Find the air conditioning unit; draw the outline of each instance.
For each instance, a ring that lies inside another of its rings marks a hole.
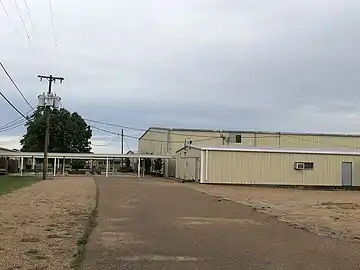
[[[296,163],[295,164],[294,168],[295,166],[295,170],[304,170],[305,168],[305,164],[303,163],[298,163],[300,162]]]

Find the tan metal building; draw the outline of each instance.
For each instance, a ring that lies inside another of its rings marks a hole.
[[[302,149],[262,148],[216,147],[209,147],[187,146],[177,151],[176,158],[176,177],[180,179],[189,180],[197,180],[201,183],[216,184],[283,185],[318,186],[360,186],[360,152],[350,151],[346,150]]]
[[[349,148],[350,151],[360,147],[360,134],[337,134],[315,133],[276,132],[258,131],[230,130],[191,129],[151,127],[139,138],[138,149],[140,154],[175,155],[176,151],[185,145],[191,143],[198,146],[222,146],[245,147],[260,147],[283,148],[312,148],[329,149],[342,147],[343,148]],[[169,176],[175,176],[175,161],[170,161],[165,164],[165,174]]]

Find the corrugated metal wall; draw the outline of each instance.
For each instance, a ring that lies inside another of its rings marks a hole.
[[[165,155],[167,150],[167,136],[168,131],[167,130],[159,129],[151,129],[139,140],[138,151],[138,152],[142,154],[151,153],[155,155]]]
[[[208,179],[203,183],[223,183],[246,184],[292,185],[337,186],[341,186],[341,162],[353,162],[353,186],[360,186],[359,176],[360,176],[358,165],[360,157],[356,156],[323,155],[313,154],[272,153],[251,152],[208,151],[209,155],[208,160]],[[314,170],[303,170],[299,171],[294,169],[294,162],[314,162]]]
[[[187,150],[189,149],[185,150],[182,150],[177,153],[176,158],[176,178],[186,180],[199,180],[200,178],[200,172],[201,168],[200,161],[200,151],[195,149]]]
[[[360,136],[356,137],[343,135],[307,134],[293,134],[257,132],[240,132],[236,133],[204,131],[176,131],[160,129],[152,129],[147,132],[143,138],[139,140],[139,153],[166,154],[167,150],[171,154],[175,154],[177,150],[184,146],[185,140],[192,140],[193,145],[202,146],[218,146],[227,145],[243,147],[248,146],[260,147],[299,148],[320,148],[324,149],[345,148],[360,148]],[[237,133],[242,136],[241,143],[236,143],[231,140],[228,142],[226,138],[234,137]]]

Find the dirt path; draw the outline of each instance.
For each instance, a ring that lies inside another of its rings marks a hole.
[[[95,204],[96,188],[93,178],[81,177],[72,178],[67,178],[42,181],[31,186],[20,189],[8,194],[0,197],[1,214],[0,217],[0,269],[70,269],[71,264],[74,259],[73,255],[77,253],[77,240],[81,237],[90,213]]]
[[[316,270],[327,269],[355,269],[359,268],[360,244],[352,242],[320,236],[292,227],[265,214],[255,211],[250,207],[230,201],[219,200],[215,197],[190,189],[186,185],[152,178],[139,179],[113,178],[96,178],[99,189],[98,226],[91,235],[82,269],[138,269],[158,270],[163,269],[204,269],[208,270],[229,269],[312,269]]]

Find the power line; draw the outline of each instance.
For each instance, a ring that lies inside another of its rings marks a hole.
[[[21,121],[23,121],[23,117],[19,116],[21,117],[19,117],[7,123],[2,125],[1,127],[0,125],[0,129],[3,129],[8,127],[12,125]],[[28,114],[32,111],[31,110],[25,113],[25,114],[28,118],[29,120],[29,118]]]
[[[97,144],[91,143],[91,145],[99,147],[106,146],[110,145],[117,141],[118,137],[115,137],[114,139],[109,142],[105,144]]]
[[[57,42],[57,40],[55,27],[55,23],[53,13],[51,0],[49,0],[49,8],[50,16],[52,23],[53,34],[55,46],[57,50],[58,47]]]
[[[0,132],[3,132],[15,129],[21,126],[25,126],[23,125],[27,122],[25,121],[22,122],[17,124],[13,126],[3,129],[0,130]]]
[[[149,129],[131,127],[115,124],[110,123],[101,121],[84,118],[85,121],[101,124],[114,127],[118,127],[131,130],[140,131],[145,132]],[[154,133],[164,134],[168,133],[168,131],[152,130],[148,131]],[[212,138],[212,136],[206,135],[194,135],[196,134],[192,135],[191,136],[192,137],[211,138]],[[180,135],[186,137],[190,136],[188,135],[182,133],[178,133],[172,132],[172,134],[176,135]]]
[[[99,130],[103,132],[120,136],[120,134],[112,131],[107,130],[91,125],[89,126],[95,129]],[[205,139],[194,140],[193,142],[206,141],[218,138],[221,138],[217,136],[213,136],[215,137],[208,137]],[[149,141],[160,142],[166,143],[167,141],[158,140],[152,139],[147,139],[143,138],[143,140]],[[134,136],[126,135],[125,134],[123,136],[128,138],[137,139],[138,141],[138,138]],[[170,141],[168,142],[177,143],[184,143],[184,141]]]
[[[25,23],[21,14],[20,8],[19,7],[17,3],[17,0],[14,0],[15,5],[19,14],[20,19],[22,23],[24,29],[30,44],[31,44],[31,40],[27,29]]]
[[[19,122],[20,120],[24,120],[23,119],[22,117],[20,117],[16,118],[16,119],[9,122],[1,126],[0,125],[0,129],[2,129],[12,125],[13,124]]]
[[[101,121],[84,118],[85,121],[101,124],[114,127],[118,127],[131,130],[153,133],[162,134],[166,134],[170,131],[168,130],[163,130],[165,131],[157,130],[151,130],[142,128],[138,128],[120,125]],[[172,135],[177,135],[185,137],[189,137],[208,138],[213,138],[215,137],[213,136],[196,134],[192,134],[190,135],[178,132],[174,132],[170,130]],[[257,135],[257,138],[271,138],[274,136],[272,135]],[[243,139],[252,139],[255,137],[251,136],[242,136]],[[219,138],[219,136],[214,136],[217,138]],[[221,133],[220,131],[217,132]]]
[[[11,128],[19,124],[25,124],[26,122],[26,120],[22,119],[20,120],[19,120],[10,124],[0,127],[0,131],[3,130]]]
[[[6,97],[1,91],[0,94],[11,107],[16,111],[25,119],[27,119],[27,117],[16,108]]]
[[[29,7],[27,3],[27,0],[24,0],[25,5],[27,10],[28,15],[33,29],[35,29],[32,18],[31,13]]]
[[[117,124],[113,124],[101,121],[93,120],[85,118],[83,119],[86,121],[91,122],[99,124],[101,124],[109,126],[117,127],[133,130],[142,131],[146,131],[146,129],[130,127],[126,126],[119,125]]]
[[[114,124],[106,122],[94,120],[84,118],[86,121],[105,125],[115,127],[119,127],[132,130],[141,131],[147,131],[147,129],[137,128]],[[213,137],[206,135],[187,135],[182,133],[178,133],[172,132],[172,134],[176,135],[180,135],[186,137],[199,137],[206,138],[208,139],[200,140],[196,140],[193,142],[205,141],[218,138],[220,137]],[[311,140],[294,135],[281,134],[281,135],[290,137],[291,138],[296,138],[297,140],[301,140],[308,141],[319,144],[324,144],[324,143],[313,140]],[[272,138],[275,136],[273,135],[257,135],[256,139],[267,138]],[[165,131],[155,130],[151,130],[148,132],[164,134],[168,132],[167,130]],[[337,144],[327,144],[330,146],[342,147],[349,148],[350,146],[341,145]],[[166,141],[156,140],[152,139],[148,139],[142,138],[144,140],[159,142],[168,142]],[[133,139],[140,139],[136,137],[128,135],[124,135],[124,138],[125,137]],[[255,137],[251,136],[242,136],[242,139],[252,139]],[[91,126],[93,127],[100,130],[104,132],[110,132],[107,130],[101,129],[97,127]],[[115,134],[119,136],[120,134],[114,132],[114,133],[111,134]]]
[[[0,3],[2,7],[4,12],[10,23],[13,27],[16,34],[16,29],[10,16],[2,0],[0,0]]]
[[[26,98],[21,91],[15,82],[12,78],[11,76],[4,66],[2,62],[0,60],[0,65],[3,70],[9,79],[20,94],[24,100],[33,111],[35,110],[34,108]]]
[[[131,150],[127,141],[126,138],[124,138],[125,144],[128,149],[128,151],[132,151]]]

